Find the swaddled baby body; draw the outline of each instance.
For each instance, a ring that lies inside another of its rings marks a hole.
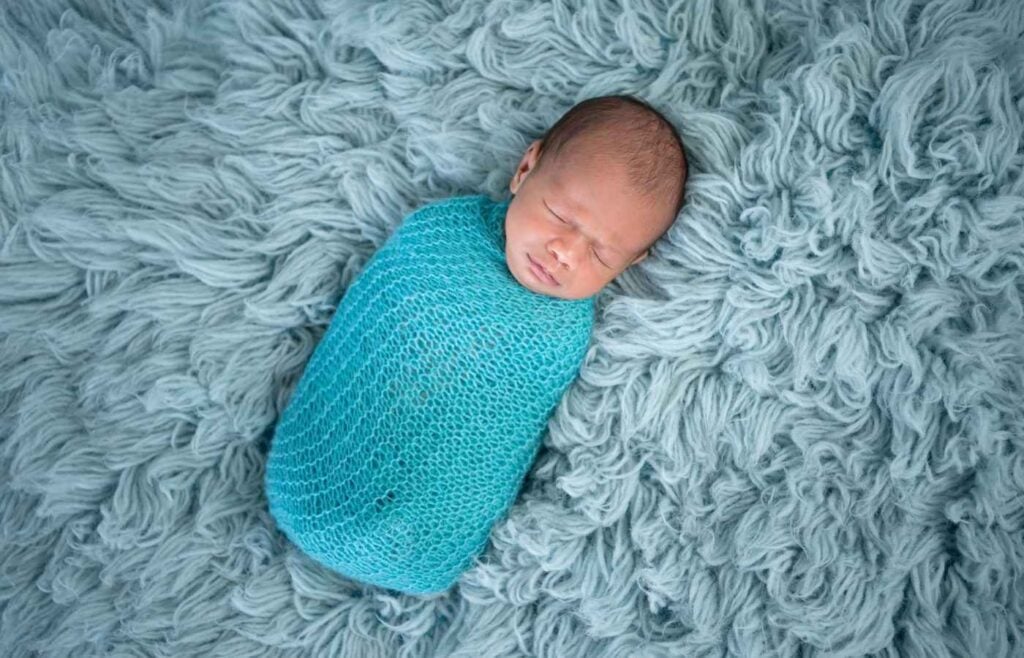
[[[544,139],[530,145],[511,182],[513,201],[494,201],[484,196],[465,196],[429,203],[406,217],[348,288],[324,337],[315,350],[277,426],[268,458],[265,483],[270,509],[279,527],[300,549],[321,563],[355,580],[414,594],[445,592],[479,556],[493,527],[514,501],[538,449],[549,417],[578,373],[589,346],[596,293],[619,272],[641,260],[674,217],[682,198],[682,186],[672,196],[652,200],[637,190],[629,167],[605,155],[598,121],[570,142],[563,140],[544,158]],[[638,101],[614,97],[576,106],[578,117],[632,118],[651,131],[650,109]],[[681,149],[675,157],[681,166],[677,186],[686,176]]]

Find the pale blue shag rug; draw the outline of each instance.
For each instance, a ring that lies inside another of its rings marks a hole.
[[[107,0],[11,0],[0,7],[0,649],[4,656],[607,656],[1024,656],[1024,10],[1020,1],[787,2],[381,2],[270,0],[153,3]],[[482,561],[443,597],[415,598],[352,583],[300,555],[273,526],[260,485],[274,425],[345,288],[406,213],[425,202],[455,194],[503,195],[522,150],[575,101],[610,93],[639,94],[677,121],[691,159],[688,205],[652,255],[601,294],[597,330],[580,378],[557,410],[519,502],[495,529]]]

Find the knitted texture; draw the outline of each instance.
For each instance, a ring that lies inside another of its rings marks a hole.
[[[537,450],[549,416],[576,375],[589,345],[595,299],[565,300],[535,293],[515,281],[504,258],[504,218],[509,202],[494,203],[485,196],[467,196],[429,204],[408,216],[368,263],[345,294],[322,341],[317,346],[276,429],[267,463],[266,488],[272,515],[288,537],[314,559],[351,578],[413,594],[447,590],[482,550],[492,527],[513,502]]]

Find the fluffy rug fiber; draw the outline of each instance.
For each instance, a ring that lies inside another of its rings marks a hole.
[[[1024,7],[1019,1],[952,0],[611,2],[259,0],[133,2],[129,0],[11,0],[0,9],[0,652],[14,656],[609,656],[1021,656],[1024,648]],[[572,104],[589,96],[634,93],[663,109],[684,135],[692,167],[686,209],[650,257],[601,292],[593,344],[581,373],[549,423],[542,450],[510,515],[495,527],[485,554],[449,593],[420,598],[360,585],[321,568],[287,542],[269,517],[261,485],[272,429],[346,287],[406,214],[427,201],[457,194],[504,195],[523,149]]]

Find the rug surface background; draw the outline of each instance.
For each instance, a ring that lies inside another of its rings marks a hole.
[[[1024,179],[1024,10],[1018,1],[760,2],[401,2],[226,0],[215,3],[43,0],[0,7],[0,644],[16,655],[41,655],[644,656],[1010,656],[1024,651]],[[444,596],[418,599],[352,583],[304,558],[274,529],[260,485],[271,430],[345,288],[405,215],[424,202],[456,194],[504,195],[516,163],[529,142],[579,99],[610,93],[636,93],[667,112],[683,134],[692,167],[686,209],[652,254],[602,293],[593,345],[579,379],[556,411],[520,500],[495,530],[483,560]]]

